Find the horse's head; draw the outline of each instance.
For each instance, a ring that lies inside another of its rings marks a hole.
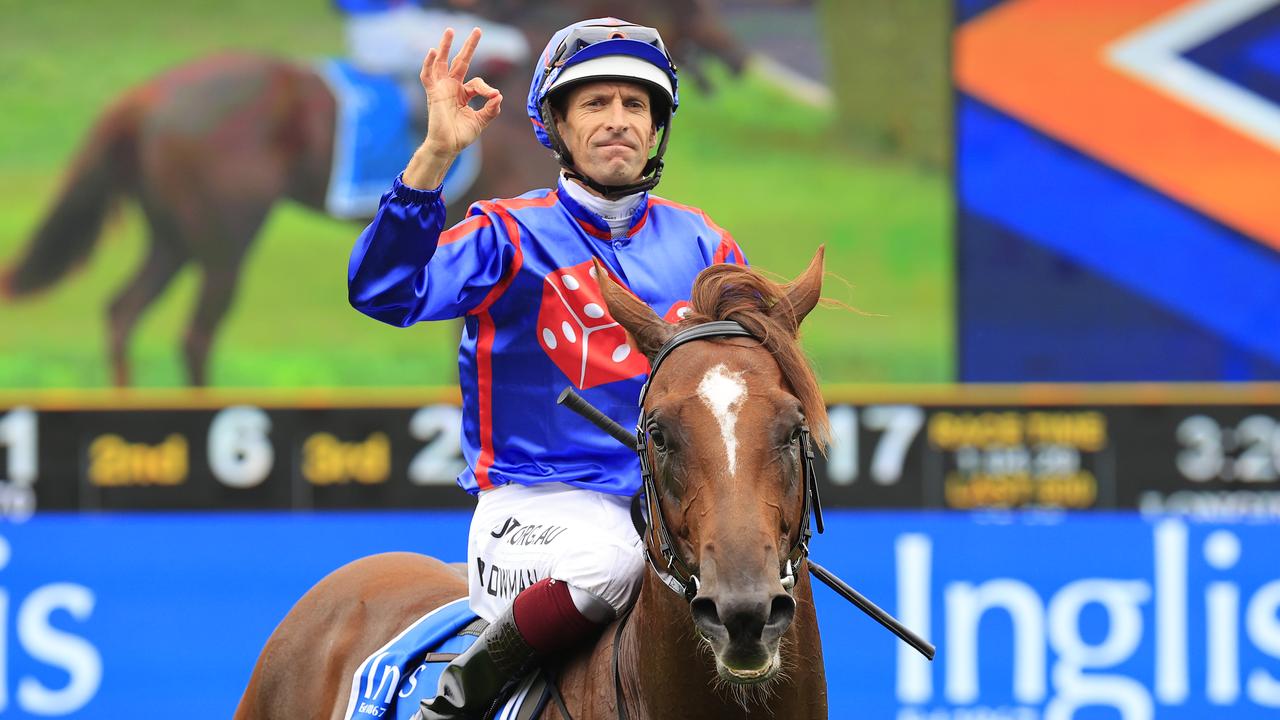
[[[675,557],[675,586],[687,589],[694,626],[714,653],[718,674],[727,682],[742,685],[768,682],[781,670],[780,641],[794,617],[796,602],[790,592],[803,560],[802,534],[807,527],[804,453],[810,427],[817,441],[825,440],[827,421],[818,385],[797,344],[798,325],[820,297],[823,252],[819,249],[807,271],[784,287],[747,268],[719,264],[702,272],[694,284],[691,315],[673,327],[597,269],[608,308],[652,362],[678,332],[715,320],[735,320],[752,335],[683,343],[661,358],[643,400],[642,430],[653,481],[648,502],[650,532],[646,538],[651,556],[661,558],[664,539]]]

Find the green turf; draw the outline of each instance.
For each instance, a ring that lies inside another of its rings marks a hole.
[[[950,200],[945,179],[887,159],[863,159],[832,140],[830,114],[798,105],[753,75],[738,81],[723,81],[713,98],[685,88],[660,195],[702,207],[735,235],[755,265],[789,278],[803,268],[818,244],[825,243],[831,273],[825,293],[862,311],[818,309],[806,324],[806,344],[825,382],[944,382],[952,379]],[[124,89],[184,60],[226,47],[284,52],[299,59],[341,51],[341,25],[323,1],[202,0],[179,3],[0,0],[0,216],[0,262],[7,262],[22,246],[56,190],[61,174],[97,113]],[[359,228],[286,205],[275,212],[253,248],[235,305],[219,336],[211,363],[211,382],[217,386],[276,387],[449,384],[455,371],[457,325],[436,323],[405,330],[386,327],[353,312],[345,301],[346,256]],[[28,302],[0,306],[0,388],[99,387],[110,383],[106,354],[105,306],[139,261],[144,241],[141,219],[131,207],[113,224],[82,271]],[[179,341],[194,298],[197,276],[188,269],[142,320],[131,349],[136,385],[167,387],[184,384]]]

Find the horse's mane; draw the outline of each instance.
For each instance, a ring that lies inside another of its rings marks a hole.
[[[799,400],[815,443],[820,450],[829,442],[829,425],[825,404],[815,375],[798,341],[798,329],[787,298],[787,287],[766,278],[752,268],[728,264],[718,264],[706,268],[697,276],[692,289],[692,311],[681,323],[690,325],[719,320],[734,320],[759,339],[779,364],[783,377]],[[775,314],[771,311],[775,306],[788,311]]]

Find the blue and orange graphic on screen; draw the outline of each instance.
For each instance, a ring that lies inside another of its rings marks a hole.
[[[1280,174],[1280,8],[1261,0],[1135,0],[1119,3],[1097,0],[982,0],[957,3],[954,55],[957,139],[959,376],[967,381],[1076,380],[1221,380],[1280,378],[1280,220],[1273,197]]]

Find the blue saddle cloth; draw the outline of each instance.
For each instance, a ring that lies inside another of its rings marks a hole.
[[[373,717],[388,720],[410,720],[417,711],[421,701],[435,696],[440,675],[453,655],[463,652],[476,642],[482,621],[470,609],[466,597],[433,610],[411,625],[364,661],[354,673],[345,720],[368,720]],[[512,720],[529,715],[529,711],[519,714],[526,698],[535,703],[541,702],[540,693],[530,691],[538,676],[535,672],[518,684],[493,720]]]
[[[326,198],[326,211],[336,217],[349,219],[370,218],[375,214],[380,198],[391,186],[392,180],[402,171],[422,140],[422,129],[411,122],[409,104],[400,85],[390,76],[364,73],[343,59],[327,59],[318,64],[317,70],[335,98],[336,110],[332,164]],[[459,198],[470,188],[479,173],[480,145],[478,141],[467,148],[451,167],[444,181],[445,199]]]

